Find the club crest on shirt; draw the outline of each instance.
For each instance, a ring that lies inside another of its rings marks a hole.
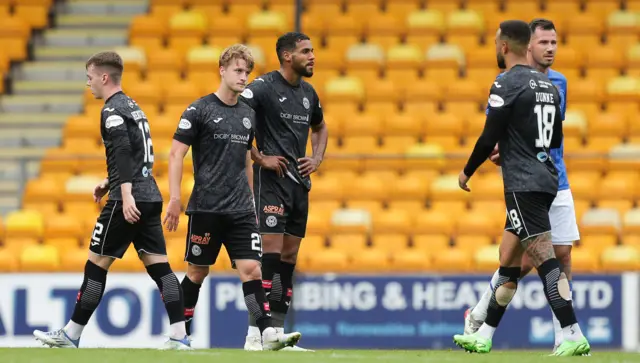
[[[309,98],[304,97],[303,100],[303,105],[307,111],[310,107],[310,103],[308,99]]]
[[[249,88],[245,88],[241,95],[246,98],[249,99],[253,98],[253,93]]]
[[[244,119],[243,117],[243,124],[247,129],[251,129],[252,125],[251,120],[249,118],[245,117]]]

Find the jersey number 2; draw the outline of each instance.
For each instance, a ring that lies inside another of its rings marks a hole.
[[[154,158],[152,142],[150,135],[150,127],[148,122],[140,122],[138,125],[141,131],[143,139],[144,149],[144,163],[154,163]]]
[[[537,116],[538,136],[535,142],[535,147],[540,148],[549,148],[552,140],[556,109],[555,105],[541,105],[539,104],[534,106],[534,112]]]

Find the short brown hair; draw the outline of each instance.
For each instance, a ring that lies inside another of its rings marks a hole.
[[[92,65],[95,67],[106,68],[110,78],[112,79],[114,83],[119,84],[121,80],[124,68],[123,61],[121,57],[118,53],[111,51],[106,51],[95,54],[86,62],[86,70]]]
[[[252,71],[254,67],[255,62],[250,50],[248,47],[242,44],[235,44],[228,47],[221,53],[219,60],[219,67],[226,67],[230,64],[233,59],[241,59],[245,61],[250,71]]]

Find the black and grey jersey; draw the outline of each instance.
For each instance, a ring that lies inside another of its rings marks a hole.
[[[107,99],[101,111],[101,134],[105,147],[109,186],[109,198],[115,200],[122,200],[120,187],[122,183],[132,182],[132,195],[137,202],[162,202],[162,197],[152,173],[154,162],[153,147],[149,123],[145,114],[139,107],[136,102],[122,92],[118,92]]]
[[[249,212],[254,210],[253,198],[246,173],[247,155],[253,144],[255,112],[248,106],[241,102],[231,106],[224,103],[214,93],[194,101],[182,114],[174,139],[192,147],[192,156],[194,168],[194,187],[186,210],[187,214],[198,213],[232,213]]]
[[[550,149],[559,147],[563,139],[561,102],[558,91],[545,74],[539,72],[528,66],[516,65],[494,82],[490,92],[487,120],[484,130],[465,169],[465,173],[469,176],[484,162],[497,141],[499,146],[505,192],[543,192],[556,194],[558,190],[558,173],[550,154]]]
[[[323,113],[318,96],[312,85],[302,80],[295,86],[286,81],[279,71],[272,71],[255,79],[245,90],[241,95],[241,99],[256,111],[256,142],[258,150],[267,155],[277,155],[284,156],[289,161],[288,174],[296,181],[310,188],[310,177],[303,178],[298,171],[298,159],[305,156],[310,127],[321,124],[323,120]]]

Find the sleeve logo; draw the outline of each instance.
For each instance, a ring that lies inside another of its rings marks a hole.
[[[245,89],[241,94],[244,97],[248,99],[254,98],[253,97],[253,93],[250,89],[246,88]]]
[[[492,93],[489,97],[489,101],[488,102],[490,106],[496,108],[500,107],[504,105],[504,100],[500,96],[493,94]]]
[[[181,119],[179,123],[179,129],[189,130],[192,126],[190,121],[186,119]]]
[[[105,122],[105,126],[107,129],[118,126],[124,124],[124,120],[121,116],[117,115],[112,115],[107,118]]]

